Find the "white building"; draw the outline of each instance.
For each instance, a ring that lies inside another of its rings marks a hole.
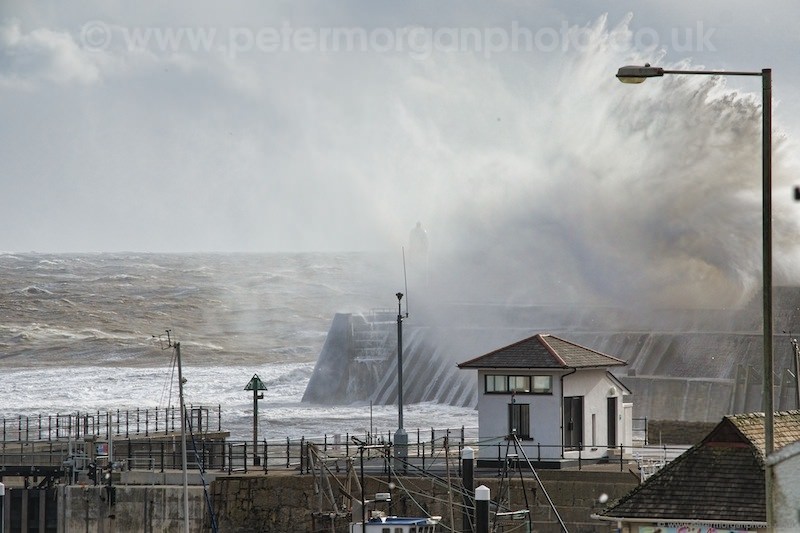
[[[623,401],[623,396],[631,393],[608,369],[626,362],[548,334],[538,334],[457,365],[462,369],[477,369],[479,425],[479,439],[484,443],[492,441],[502,442],[514,431],[529,459],[547,461],[578,458],[593,459],[607,456],[610,448],[628,447],[632,446],[632,404]]]

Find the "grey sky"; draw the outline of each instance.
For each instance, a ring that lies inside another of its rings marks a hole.
[[[632,89],[613,79],[617,65],[645,61],[717,69],[746,70],[774,69],[774,124],[785,140],[776,169],[776,226],[787,257],[777,268],[793,271],[797,210],[787,199],[796,177],[796,139],[800,132],[797,7],[793,2],[698,1],[687,3],[620,1],[607,3],[509,0],[505,2],[172,2],[30,2],[11,0],[0,5],[0,251],[303,251],[400,249],[418,219],[427,227],[434,247],[493,249],[503,257],[518,245],[497,238],[497,233],[556,250],[571,270],[597,266],[586,278],[608,276],[628,253],[658,255],[674,244],[693,266],[696,255],[740,284],[750,285],[758,264],[730,259],[736,249],[757,249],[758,206],[750,200],[758,189],[759,129],[739,128],[741,118],[704,115],[703,108],[724,114],[727,108],[699,105],[686,115],[701,81],[656,80]],[[687,242],[686,227],[693,223],[721,233],[721,243]],[[754,79],[726,79],[727,88],[752,93],[757,107],[760,86]],[[628,274],[621,271],[609,290],[619,290]],[[678,208],[673,200],[689,197],[698,201]],[[713,152],[708,159],[691,153],[699,148]],[[716,172],[727,161],[739,162],[725,172]],[[681,165],[693,160],[700,176]],[[667,273],[654,274],[661,284],[669,284]]]

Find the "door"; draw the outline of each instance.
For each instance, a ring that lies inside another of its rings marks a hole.
[[[607,443],[608,447],[617,447],[617,397],[609,397],[607,400]]]
[[[575,396],[573,397],[565,397],[563,407],[563,444],[566,449],[579,449],[583,442],[583,396]]]

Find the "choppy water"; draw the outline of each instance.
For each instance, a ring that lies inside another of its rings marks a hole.
[[[252,427],[252,394],[243,390],[253,374],[257,372],[269,389],[258,407],[263,438],[282,438],[373,430],[390,431],[397,426],[396,406],[342,406],[311,405],[300,402],[334,313],[392,307],[399,284],[385,281],[396,274],[385,256],[361,253],[253,254],[231,255],[203,254],[29,254],[0,254],[0,416],[66,413],[74,411],[158,407],[177,404],[177,382],[172,365],[172,350],[164,350],[156,337],[170,328],[172,340],[180,341],[187,403],[221,405],[223,426],[236,438],[248,438]],[[473,410],[436,404],[406,405],[404,419],[406,428],[477,426],[477,416]]]

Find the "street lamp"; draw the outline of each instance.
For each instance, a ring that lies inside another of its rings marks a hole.
[[[644,82],[647,78],[660,77],[666,74],[693,75],[758,76],[762,78],[762,199],[763,317],[763,405],[765,413],[765,457],[772,453],[774,448],[773,363],[772,275],[772,214],[771,125],[771,69],[767,68],[757,71],[716,71],[694,70],[670,70],[645,64],[644,66],[622,66],[616,76],[621,82],[637,84]],[[766,511],[767,523],[772,524],[772,477],[770,468],[765,466]]]
[[[395,433],[395,469],[402,468],[404,472],[406,468],[408,437],[403,425],[403,351],[402,328],[403,315],[401,309],[401,300],[404,294],[399,292],[396,295],[398,302],[397,329],[397,356],[398,398],[398,429]]]

